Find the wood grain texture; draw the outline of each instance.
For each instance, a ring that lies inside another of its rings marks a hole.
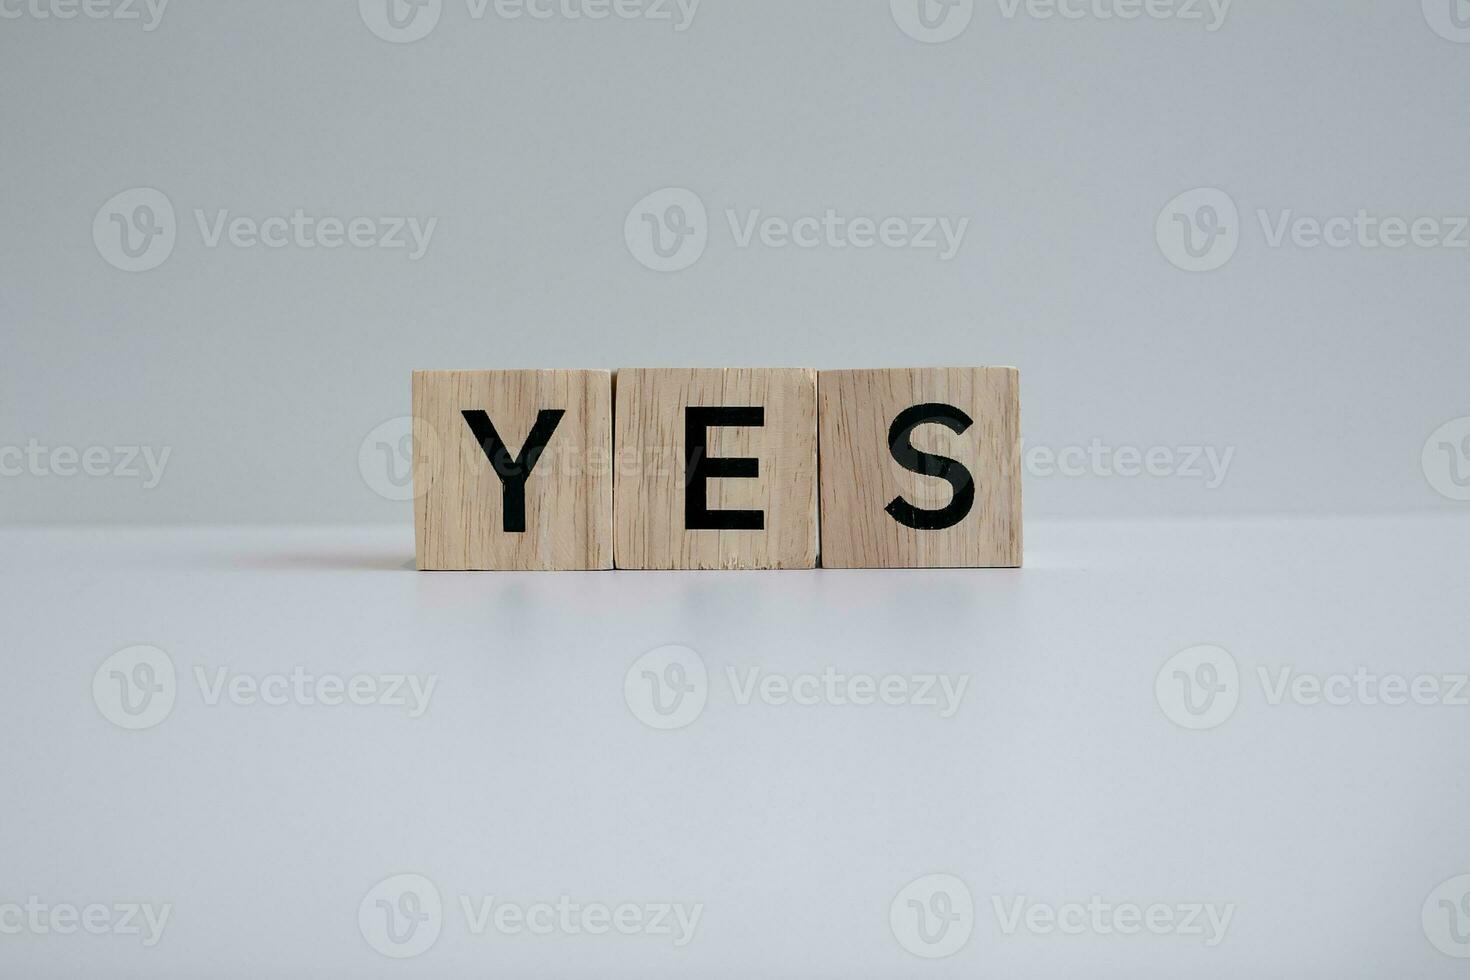
[[[420,570],[591,570],[612,568],[612,415],[610,371],[517,370],[513,371],[418,371],[411,376],[414,425],[413,468],[417,565]],[[510,532],[505,527],[503,483],[461,412],[485,411],[508,451],[518,458],[543,409],[564,411],[525,483],[524,531]]]
[[[620,569],[780,569],[816,567],[817,540],[816,373],[806,369],[630,369],[618,371],[615,381],[616,412],[615,561]],[[757,478],[721,478],[704,481],[710,510],[758,510],[763,512],[763,530],[686,529],[686,408],[691,407],[762,407],[763,425],[707,428],[708,459],[753,458],[759,461]]]
[[[965,567],[1019,567],[1022,562],[1021,482],[1019,419],[1019,374],[1014,368],[955,368],[824,371],[819,375],[822,565],[830,568]],[[975,484],[975,503],[968,515],[950,528],[918,531],[899,522],[884,509],[900,496],[915,507],[936,510],[951,504],[956,490],[946,480],[913,472],[898,463],[889,447],[890,427],[902,411],[921,404],[952,404],[974,422],[962,435],[941,424],[924,424],[911,431],[912,448],[956,460],[969,470]]]

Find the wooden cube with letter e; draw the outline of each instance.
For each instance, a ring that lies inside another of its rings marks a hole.
[[[414,429],[413,469],[417,566],[422,570],[588,570],[612,568],[612,453],[611,374],[607,371],[557,370],[511,370],[507,371],[417,371],[411,376]]]
[[[616,375],[615,564],[626,569],[776,569],[816,567],[817,539],[816,373],[805,369],[728,369],[624,369]]]
[[[1019,567],[1022,562],[1021,493],[1018,372],[1011,367],[822,371],[819,377],[822,565],[830,568]]]

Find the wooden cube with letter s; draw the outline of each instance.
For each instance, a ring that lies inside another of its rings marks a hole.
[[[615,565],[621,569],[798,569],[815,567],[817,552],[816,372],[810,369],[620,369],[615,377]]]
[[[413,468],[417,565],[422,570],[590,570],[612,568],[612,436],[611,373],[593,370],[514,370],[506,371],[414,371],[412,378],[414,429]]]
[[[829,568],[1018,567],[1022,564],[1021,493],[1018,371],[1003,367],[822,371],[819,377],[822,565]]]

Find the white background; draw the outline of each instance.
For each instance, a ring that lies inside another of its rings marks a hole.
[[[58,18],[67,1],[0,0],[0,554],[0,746],[0,974],[17,976],[1014,977],[1460,977],[1470,950],[1464,695],[1470,432],[1467,248],[1271,245],[1281,217],[1463,220],[1470,5],[1462,0],[1236,0],[1224,19],[1102,18],[1128,3],[1067,3],[1076,20],[962,1],[928,34],[908,0],[702,0],[684,31],[671,19],[509,18],[446,0],[387,28],[386,1],[178,0],[136,19]],[[1019,571],[422,575],[415,572],[403,442],[412,368],[1011,364],[1022,369],[1028,567]],[[474,934],[459,904],[489,897],[509,903],[680,903],[703,910],[687,946],[658,935]],[[739,245],[726,213],[797,218],[967,219],[959,250]],[[314,219],[435,222],[425,250],[210,244],[202,219],[288,217],[298,208]],[[1093,902],[1231,909],[1222,937],[1006,929],[995,905],[1062,909]],[[734,677],[946,678],[965,692],[948,716],[935,706],[737,696]],[[425,708],[208,694],[215,680],[434,678]],[[151,903],[171,916],[156,945],[116,929],[65,934],[22,915],[31,898],[49,908]],[[637,234],[676,202],[694,233],[665,261]],[[422,931],[394,939],[403,894],[425,884]],[[1119,449],[1172,461],[1157,472],[1118,475]],[[161,232],[129,258],[117,225],[137,219]],[[1434,703],[1391,703],[1393,683],[1436,685]],[[1210,206],[1222,234],[1191,258],[1178,229],[1204,234]],[[689,686],[673,717],[649,707],[669,679]]]

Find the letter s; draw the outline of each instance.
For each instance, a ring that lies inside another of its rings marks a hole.
[[[896,417],[889,430],[889,445],[892,456],[904,468],[919,475],[937,477],[949,483],[955,492],[949,504],[938,510],[918,508],[898,496],[884,510],[902,525],[917,530],[940,530],[955,526],[969,514],[975,503],[975,489],[973,477],[967,468],[955,460],[917,450],[911,443],[912,432],[920,425],[932,423],[942,424],[957,434],[962,434],[973,425],[973,420],[962,411],[950,405],[929,403],[911,406]]]

